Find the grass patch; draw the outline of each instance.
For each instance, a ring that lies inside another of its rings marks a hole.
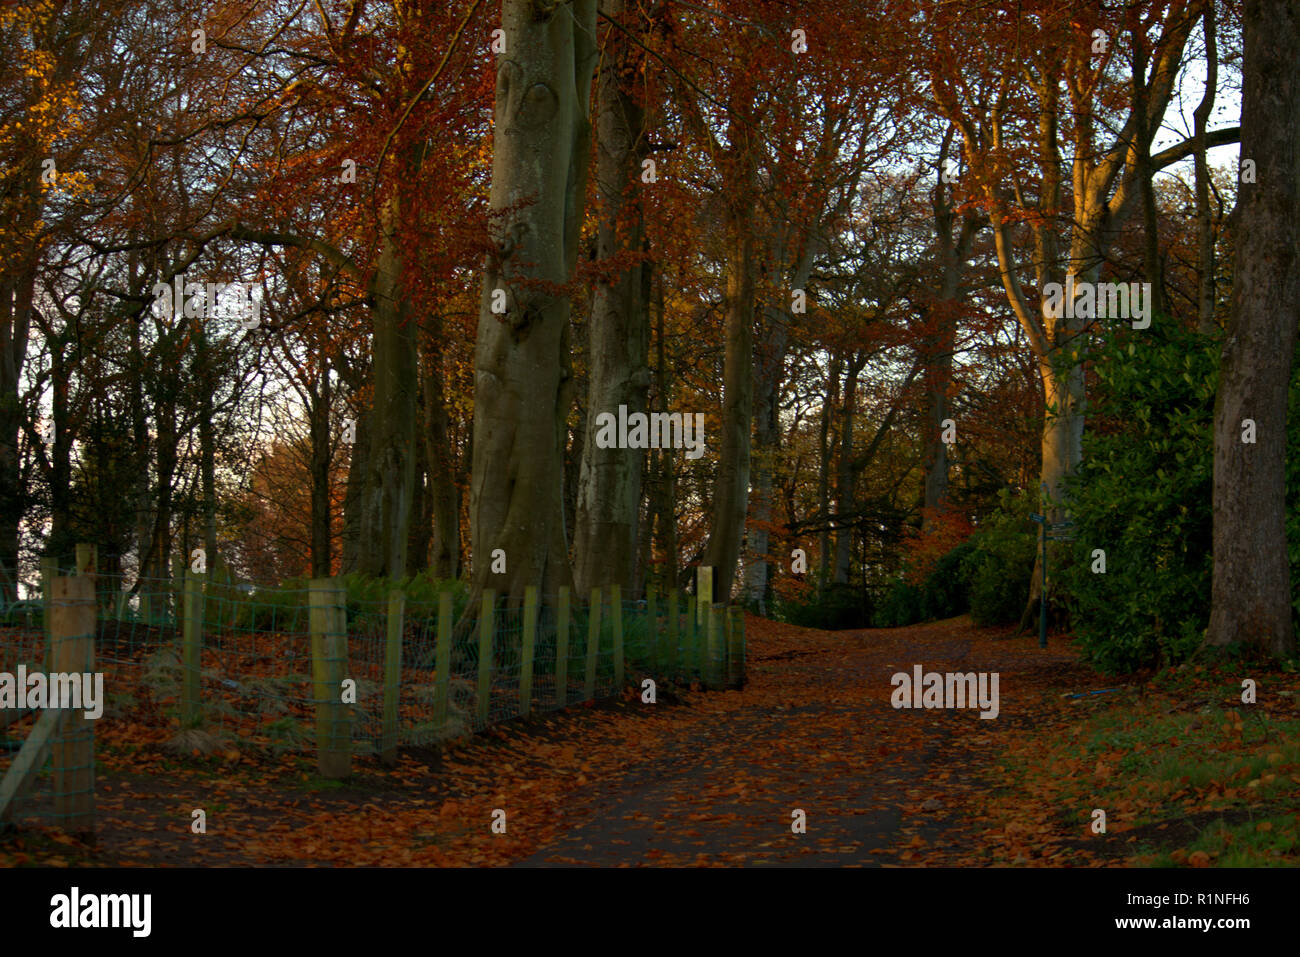
[[[1140,692],[1135,688],[1106,698],[1061,705],[1057,719],[1010,748],[999,769],[1000,796],[1012,800],[1003,789],[1009,781],[1022,798],[1027,795],[1057,822],[1056,833],[1088,854],[1142,866],[1293,866],[1300,863],[1296,847],[1300,800],[1300,710],[1293,695],[1284,695],[1288,680],[1231,661],[1222,668],[1187,668],[1159,675]],[[1260,691],[1258,704],[1241,704],[1242,676],[1255,678]],[[1091,831],[1094,808],[1106,811],[1106,833]]]

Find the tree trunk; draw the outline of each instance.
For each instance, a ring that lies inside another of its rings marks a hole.
[[[1206,87],[1202,100],[1194,112],[1196,147],[1194,156],[1195,167],[1196,214],[1198,230],[1198,330],[1208,335],[1215,330],[1215,252],[1209,196],[1210,192],[1206,136],[1206,130],[1216,97],[1217,77],[1217,48],[1215,3],[1207,3],[1203,19],[1206,48]]]
[[[309,393],[312,403],[310,411],[310,442],[311,500],[310,504],[311,576],[315,578],[329,577],[332,573],[330,477],[330,411],[331,405],[330,372],[328,359],[321,357],[318,386]]]
[[[196,378],[199,391],[199,430],[201,494],[203,518],[203,540],[208,570],[215,569],[219,559],[224,560],[224,556],[218,556],[216,527],[214,373],[205,320],[200,320],[196,327]]]
[[[432,540],[433,506],[432,477],[429,464],[429,442],[416,439],[412,448],[414,467],[413,500],[412,504],[405,575],[413,576],[429,567]],[[424,421],[428,418],[422,403],[418,403],[418,421]]]
[[[735,194],[737,206],[731,213],[728,239],[727,308],[721,443],[712,503],[713,523],[703,563],[714,568],[714,595],[716,601],[729,601],[746,524],[749,488],[753,391],[753,327],[756,274],[752,210],[753,162],[742,157],[742,183],[748,184]]]
[[[832,350],[826,381],[826,389],[823,399],[820,418],[819,449],[818,503],[821,522],[819,543],[818,591],[825,591],[831,570],[830,474],[833,457],[832,425],[835,407],[838,401],[839,383],[843,368],[842,359],[838,352]]]
[[[359,413],[354,423],[355,432],[350,450],[350,461],[344,496],[344,523],[342,539],[342,570],[344,574],[357,572],[361,558],[362,508],[366,464],[369,458],[371,412],[367,409]]]
[[[502,18],[505,46],[497,71],[491,204],[493,245],[485,273],[477,338],[471,503],[471,553],[474,593],[490,586],[517,604],[529,585],[539,586],[546,595],[571,582],[563,514],[563,452],[570,387],[568,283],[573,275],[583,211],[591,125],[587,115],[595,60],[596,0],[580,0],[560,6],[541,0],[503,0]],[[504,293],[505,314],[492,310]]]
[[[856,507],[854,490],[856,474],[854,467],[853,442],[857,379],[866,361],[865,354],[857,354],[849,361],[844,385],[839,442],[840,446],[836,474],[836,513],[838,517],[835,539],[835,553],[833,581],[837,584],[848,584],[852,553],[851,551],[854,529],[845,523]]]
[[[360,511],[357,570],[366,576],[399,577],[406,573],[410,525],[415,494],[415,439],[418,362],[414,324],[406,308],[402,287],[402,263],[400,251],[398,200],[391,196],[381,211],[382,242],[373,289],[373,399]]]
[[[51,359],[51,420],[54,427],[54,442],[48,443],[49,475],[51,514],[51,530],[46,550],[47,554],[64,559],[73,552],[76,536],[72,527],[71,476],[72,472],[69,403],[71,364],[61,338],[51,334],[49,344]]]
[[[601,206],[596,241],[597,263],[626,262],[618,272],[598,274],[588,329],[586,431],[579,473],[573,543],[575,589],[585,595],[594,587],[619,583],[628,595],[634,594],[634,572],[645,449],[600,448],[595,440],[598,416],[607,412],[617,416],[621,405],[630,413],[645,412],[651,373],[647,365],[649,333],[647,266],[635,258],[643,253],[645,232],[640,179],[646,115],[637,89],[645,83],[640,69],[646,57],[624,31],[639,32],[635,7],[626,12],[624,0],[600,0],[600,14],[614,24],[607,32],[598,75],[596,185]]]
[[[755,375],[755,417],[752,481],[753,489],[753,519],[749,528],[747,545],[748,559],[745,570],[745,590],[747,602],[764,614],[769,581],[770,524],[772,520],[773,473],[780,440],[780,402],[784,368],[789,339],[789,317],[780,310],[769,307],[764,310],[765,316],[763,341],[759,343],[754,359]],[[807,277],[799,274],[790,288],[805,288]]]
[[[1258,183],[1240,183],[1238,233],[1229,330],[1223,350],[1215,416],[1212,609],[1204,646],[1212,648],[1238,643],[1256,646],[1279,658],[1295,651],[1286,535],[1285,472],[1288,391],[1297,333],[1300,292],[1300,79],[1294,67],[1294,52],[1300,45],[1300,11],[1294,5],[1248,0],[1245,5],[1241,156],[1258,163]],[[1255,422],[1255,444],[1242,441],[1245,419]]]
[[[434,342],[429,348],[425,357],[425,396],[427,423],[425,434],[426,438],[433,526],[433,552],[431,562],[433,573],[438,579],[454,579],[459,575],[460,528],[457,485],[451,445],[451,436],[446,401],[441,348]]]
[[[659,567],[655,578],[662,591],[674,587],[677,577],[678,545],[676,535],[676,511],[675,462],[673,450],[661,450],[652,453],[654,507],[655,521],[655,540],[659,547]],[[657,276],[656,305],[656,401],[659,411],[667,412],[670,405],[670,391],[665,352],[665,328],[663,278],[661,273]]]
[[[35,272],[16,276],[0,275],[0,583],[6,603],[16,600],[19,575],[19,528],[26,509],[27,495],[21,477],[20,434],[24,418],[19,396],[19,384],[27,350]]]

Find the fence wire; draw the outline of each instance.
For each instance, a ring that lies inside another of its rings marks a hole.
[[[339,584],[316,609],[329,624],[313,657],[311,587],[306,583],[257,588],[222,575],[193,577],[188,598],[183,578],[143,579],[95,577],[94,669],[103,675],[102,717],[94,721],[59,722],[27,786],[4,812],[10,823],[35,821],[65,825],[74,812],[60,789],[75,788],[87,775],[55,783],[52,754],[79,736],[98,735],[98,746],[125,749],[162,745],[180,753],[233,747],[276,755],[330,748],[358,757],[438,745],[525,714],[537,714],[620,693],[620,684],[639,686],[644,677],[682,682],[727,675],[727,639],[710,641],[697,603],[686,595],[674,607],[668,600],[619,602],[617,620],[607,594],[598,608],[575,600],[568,603],[566,631],[558,595],[539,600],[530,665],[525,660],[525,609],[496,602],[486,641],[478,608],[467,608],[463,588],[454,594],[450,617],[441,617],[438,595],[407,596],[395,645],[389,643],[389,597],[371,586],[349,596]],[[0,607],[0,675],[45,674],[49,669],[49,595]],[[0,698],[0,782],[14,767],[42,712],[7,707]],[[439,673],[440,640],[445,642],[446,676]],[[720,633],[729,626],[721,613],[714,624]],[[621,669],[615,645],[621,625]],[[395,649],[399,667],[388,664]]]

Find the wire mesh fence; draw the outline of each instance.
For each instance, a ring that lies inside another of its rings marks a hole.
[[[464,586],[408,588],[333,579],[255,587],[220,572],[153,579],[84,575],[81,624],[61,622],[56,585],[77,580],[43,568],[41,598],[11,602],[0,610],[0,782],[22,781],[0,794],[0,820],[66,825],[79,810],[59,788],[87,785],[86,777],[62,778],[75,769],[55,758],[85,751],[96,747],[163,746],[181,754],[232,747],[271,755],[316,753],[322,776],[345,776],[354,757],[392,759],[400,748],[436,746],[499,723],[613,695],[645,679],[701,682],[707,688],[743,681],[743,619],[736,610],[675,593],[626,602],[615,589],[597,590],[584,602],[566,592],[541,597],[531,588],[523,604],[507,604],[488,591],[472,607]],[[86,669],[102,676],[102,695],[95,718],[68,709],[37,734],[44,710],[4,698],[6,686],[18,693],[17,676],[54,674],[52,629],[84,631],[93,666]]]

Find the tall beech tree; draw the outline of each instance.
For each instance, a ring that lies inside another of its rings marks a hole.
[[[573,540],[575,586],[582,595],[595,586],[618,583],[627,591],[633,590],[645,453],[644,449],[601,448],[596,441],[597,419],[601,412],[644,412],[652,375],[648,362],[650,266],[645,260],[646,226],[641,195],[644,158],[648,158],[646,88],[649,81],[647,44],[652,23],[635,2],[602,0],[598,12],[607,23],[597,81],[595,186],[600,208],[595,238],[597,267],[592,310],[588,321],[586,435],[582,443]]]
[[[1253,175],[1243,175],[1239,186],[1237,246],[1230,319],[1222,355],[1214,424],[1214,475],[1212,611],[1203,645],[1212,649],[1241,642],[1280,656],[1295,652],[1290,569],[1287,552],[1285,471],[1288,393],[1300,315],[1300,80],[1293,55],[1300,46],[1300,12],[1294,5],[1246,0],[1244,18],[1244,85],[1242,101],[1242,165],[1254,164]],[[1253,436],[1247,436],[1248,420],[1253,424]]]
[[[969,173],[966,187],[988,210],[1004,292],[1038,362],[1045,400],[1041,480],[1049,522],[1063,522],[1066,512],[1065,484],[1082,459],[1086,384],[1081,358],[1086,336],[1096,319],[1085,309],[1053,309],[1044,291],[1049,282],[1072,288],[1096,283],[1121,225],[1133,214],[1152,173],[1193,154],[1198,141],[1190,139],[1152,155],[1149,150],[1170,105],[1187,38],[1210,0],[1169,0],[1115,11],[1058,10],[1049,4],[1030,4],[1020,17],[1008,18],[987,7],[933,8],[929,20],[936,34],[929,71],[937,110],[960,129]],[[1032,276],[1041,299],[1035,304],[1013,233],[1023,221],[1032,236]],[[989,71],[963,54],[976,36],[1002,59]],[[1022,625],[1027,622],[1039,596],[1042,569],[1036,564]],[[1145,55],[1127,58],[1146,75],[1126,77],[1118,51],[1138,49]],[[1236,128],[1206,134],[1199,142],[1213,146],[1237,140]]]
[[[475,588],[492,587],[521,602],[526,586],[539,585],[548,594],[572,580],[564,523],[562,487],[566,415],[572,395],[568,285],[574,274],[583,215],[591,132],[589,101],[597,57],[596,0],[560,4],[549,0],[502,0],[503,49],[499,54],[495,96],[490,230],[492,246],[487,257],[476,346],[472,482],[470,495],[472,576]]]

